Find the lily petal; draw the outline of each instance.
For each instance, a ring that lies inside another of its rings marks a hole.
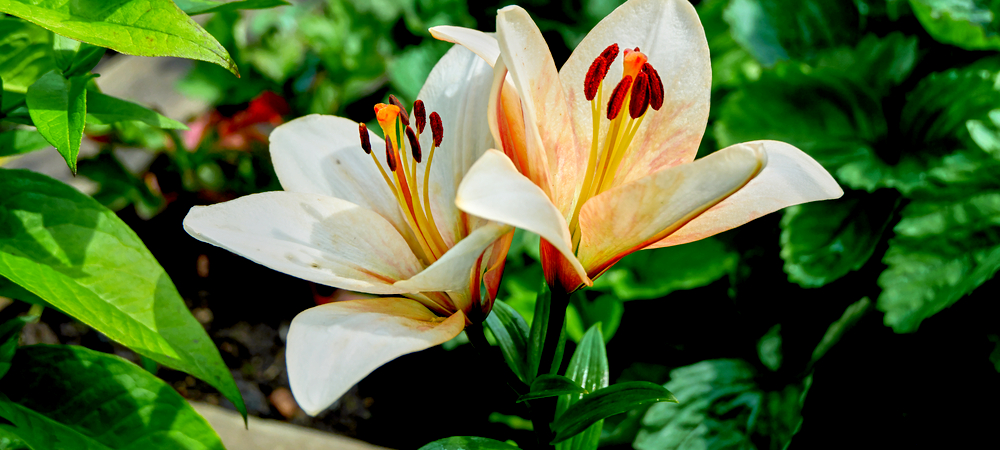
[[[441,26],[432,27],[428,30],[435,39],[458,44],[472,51],[486,62],[492,66],[500,54],[499,46],[495,37],[491,35],[478,30],[461,27],[443,25]]]
[[[491,149],[484,154],[471,168],[459,188],[456,203],[460,209],[470,214],[534,232],[554,246],[570,263],[582,280],[589,282],[586,272],[572,251],[571,237],[566,220],[541,189],[518,171],[508,157],[501,152]]]
[[[580,215],[581,241],[579,247],[579,258],[592,277],[596,277],[628,253],[641,249],[663,238],[706,210],[725,199],[744,186],[761,170],[765,163],[763,150],[757,146],[737,146],[720,151],[693,162],[669,168],[627,184],[614,188],[591,199],[583,207]]]
[[[438,317],[418,302],[404,298],[380,298],[329,303],[303,311],[293,319],[287,337],[286,359],[291,390],[298,404],[310,415],[316,415],[331,405],[355,384],[378,367],[400,356],[440,344],[458,335],[465,326],[465,316],[460,310],[447,318]]]
[[[422,266],[404,239],[384,217],[371,210],[341,199],[313,194],[279,191],[248,195],[224,203],[193,207],[182,222],[186,231],[197,239],[226,249],[272,269],[314,282],[339,288],[376,294],[399,294],[409,292],[392,284],[398,280],[406,279],[423,270]]]
[[[534,168],[546,168],[547,172],[531,177],[546,192],[550,193],[554,203],[567,218],[572,212],[572,204],[576,197],[587,162],[587,154],[577,147],[570,114],[552,55],[539,29],[524,9],[516,6],[510,6],[499,10],[497,17],[497,34],[502,57],[520,97],[525,127],[527,166]]]
[[[759,217],[789,206],[808,202],[840,198],[844,192],[830,174],[818,163],[808,155],[791,145],[776,141],[754,141],[734,145],[716,153],[757,147],[766,154],[766,165],[756,177],[740,190],[695,218],[667,237],[647,247],[654,248],[677,245],[698,240],[739,226]]]
[[[601,21],[580,43],[562,68],[559,74],[570,106],[578,142],[589,143],[592,139],[592,123],[591,104],[585,97],[583,89],[584,79],[593,60],[611,44],[618,43],[622,49],[637,47],[650,58],[648,62],[657,70],[664,85],[665,101],[659,111],[648,111],[619,170],[618,184],[624,184],[665,168],[693,160],[706,127],[710,104],[711,76],[711,61],[705,33],[695,9],[688,0],[631,0],[622,5]],[[611,66],[605,79],[603,108],[613,87],[622,76],[622,55]],[[601,123],[602,141],[609,122],[603,114]]]

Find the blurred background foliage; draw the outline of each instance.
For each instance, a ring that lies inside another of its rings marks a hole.
[[[657,405],[606,420],[601,440],[604,447],[649,449],[818,448],[837,446],[957,446],[985,438],[1000,417],[992,405],[1000,401],[1000,291],[994,278],[1000,263],[1000,2],[991,0],[710,0],[695,2],[712,49],[712,114],[699,156],[741,141],[770,138],[794,144],[817,159],[845,188],[843,199],[792,207],[715,237],[677,247],[639,252],[625,258],[572,301],[566,334],[577,342],[589,327],[600,322],[608,347],[612,382],[640,380],[664,383],[682,403]],[[445,0],[305,0],[274,9],[216,12],[204,25],[231,54],[243,75],[238,80],[220,66],[198,62],[178,86],[183,94],[209,101],[214,110],[191,121],[186,133],[166,132],[135,122],[88,126],[87,134],[107,147],[126,145],[162,151],[146,173],[132,174],[109,150],[80,162],[80,173],[101,185],[96,198],[126,217],[152,218],[162,211],[176,228],[187,207],[278,187],[266,152],[268,128],[308,113],[335,114],[363,122],[373,120],[372,105],[394,94],[410,104],[430,70],[450,45],[430,38],[427,27],[446,24],[492,30],[496,10],[512,2]],[[433,350],[391,362],[359,387],[382,408],[348,431],[379,445],[408,448],[451,435],[481,435],[503,440],[530,439],[526,412],[501,393],[475,394],[484,384],[503,383],[498,373],[477,373],[455,387],[470,390],[464,408],[425,406],[449,417],[448,424],[410,409],[425,394],[383,384],[398,382],[401,373],[417,384],[421,367],[444,358]],[[587,31],[622,2],[613,0],[531,0],[518,3],[535,16],[560,66]],[[530,321],[541,280],[536,236],[518,231],[512,246],[500,298]],[[321,287],[298,288],[294,292],[320,302],[329,296]],[[341,419],[359,406],[346,400],[336,407]],[[398,419],[413,433],[389,433]],[[459,340],[446,347],[471,355]],[[288,318],[304,304],[290,302]],[[449,366],[467,371],[475,362]]]

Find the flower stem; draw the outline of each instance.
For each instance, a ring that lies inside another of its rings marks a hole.
[[[570,295],[562,286],[552,286],[549,319],[546,330],[544,343],[539,363],[539,375],[553,373],[557,373],[562,362],[559,350]],[[539,399],[532,402],[532,420],[534,431],[538,440],[539,448],[546,449],[554,448],[550,443],[555,436],[549,425],[554,421],[557,403],[557,397]],[[556,362],[557,354],[560,359]]]

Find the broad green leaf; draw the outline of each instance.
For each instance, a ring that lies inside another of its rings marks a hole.
[[[1000,3],[995,0],[909,0],[914,13],[927,32],[938,41],[970,50],[1000,50],[1000,17],[996,17],[1000,10]]]
[[[566,377],[590,392],[595,392],[608,386],[610,377],[606,349],[601,326],[597,324],[590,328],[581,340],[570,360],[566,373]],[[603,427],[603,418],[591,425],[578,434],[556,445],[557,450],[596,450]],[[579,401],[582,395],[562,395],[557,402],[556,416],[560,416],[572,405]]]
[[[563,441],[583,431],[598,421],[613,415],[622,413],[634,408],[647,404],[659,402],[678,402],[671,392],[662,386],[653,383],[642,381],[634,381],[612,385],[583,396],[581,400],[571,406],[551,424],[551,429],[557,433],[552,444]]]
[[[900,198],[894,192],[883,190],[869,195],[850,195],[841,199],[793,206],[785,209],[781,222],[781,257],[785,261],[784,269],[791,281],[808,288],[820,287],[862,267],[872,255],[895,210]]]
[[[66,161],[72,172],[76,173],[78,155],[84,130],[86,111],[86,94],[85,90],[86,78],[77,77],[66,79],[56,71],[49,71],[28,88],[26,100],[30,116],[38,131],[48,142],[56,148]]]
[[[585,394],[590,392],[581,386],[575,381],[561,375],[549,374],[544,374],[535,378],[531,385],[530,392],[519,397],[517,403],[535,399],[552,397],[567,394]]]
[[[37,131],[28,129],[14,129],[3,132],[0,132],[0,157],[27,153],[47,147],[49,145],[45,138]]]
[[[139,353],[169,367],[186,372],[213,385],[245,414],[245,406],[234,381],[212,341],[188,310],[169,277],[137,236],[116,215],[76,189],[45,176],[27,171],[0,169],[0,274],[47,301],[60,310]]]
[[[805,383],[789,385],[779,390],[763,391],[755,382],[756,373],[751,365],[741,360],[707,360],[671,371],[670,380],[665,386],[676,395],[679,405],[660,403],[651,406],[642,421],[642,426],[632,446],[638,450],[669,450],[699,448],[712,449],[785,448],[802,422],[800,411],[810,380],[807,376]],[[751,441],[759,447],[748,447],[747,443]]]
[[[87,107],[88,121],[97,124],[108,124],[116,122],[133,120],[142,122],[155,127],[166,129],[176,129],[187,130],[186,125],[132,102],[102,94],[104,93],[87,90]]]
[[[69,2],[34,2],[27,0],[0,0],[0,11],[22,18],[63,36],[128,54],[143,56],[170,56],[201,60],[217,64],[238,75],[235,63],[223,46],[219,43],[170,0],[76,0]]]
[[[45,29],[14,17],[0,17],[0,76],[3,80],[4,90],[24,94],[35,81],[45,73],[58,68],[53,54],[52,43],[52,33]],[[9,99],[5,99],[3,105],[9,105]]]
[[[529,328],[523,317],[515,310],[502,301],[496,300],[491,313],[487,318],[486,324],[495,338],[508,365],[521,381],[528,385],[529,380],[527,364],[528,355],[527,350],[528,346],[527,339]]]
[[[17,350],[21,331],[24,326],[37,317],[21,316],[0,324],[0,378],[4,377],[11,367],[11,362]]]
[[[894,227],[895,235],[883,260],[888,267],[877,280],[883,291],[878,299],[877,308],[885,313],[885,323],[899,333],[914,332],[922,321],[954,303],[992,277],[1000,268],[1000,236],[996,233],[1000,225],[1000,191],[993,190],[961,200],[953,199],[914,201],[902,210],[902,220]]]
[[[34,448],[111,449],[157,449],[224,450],[219,437],[207,422],[169,385],[135,365],[119,357],[76,346],[58,346],[36,345],[19,349],[13,366],[5,378],[0,399],[0,415],[14,424],[19,435]]]
[[[86,74],[96,66],[106,52],[105,48],[79,42],[79,41],[55,34],[49,33],[52,40],[53,55],[59,68],[66,77]]]
[[[4,277],[0,275],[0,296],[6,297],[32,304],[36,304],[48,307],[52,306],[40,298]]]
[[[733,39],[741,45],[763,65],[769,67],[782,60],[790,59],[810,59],[821,49],[854,43],[857,39],[860,19],[858,10],[853,2],[817,0],[731,0],[729,5],[723,13],[723,18],[731,27]]]
[[[676,290],[691,289],[707,285],[725,276],[735,268],[738,255],[716,238],[708,238],[680,246],[635,252],[627,256],[595,281],[593,288],[613,295],[620,301],[660,298]]]
[[[824,356],[828,350],[834,346],[849,329],[853,327],[870,308],[871,302],[867,296],[845,308],[841,318],[830,325],[827,330],[822,339],[813,352],[810,364],[814,364]]]
[[[866,35],[853,47],[838,47],[827,50],[820,54],[813,66],[819,69],[837,72],[882,95],[888,94],[890,89],[903,83],[911,73],[918,60],[918,38],[898,32],[894,32],[884,36],[870,34]]]
[[[762,67],[752,55],[734,40],[729,24],[724,19],[723,14],[730,4],[730,0],[709,0],[700,2],[696,7],[704,28],[711,52],[712,64],[712,86],[713,90],[723,87],[736,87],[744,81],[758,78]]]
[[[419,450],[516,450],[518,447],[502,442],[486,438],[470,436],[455,436],[435,441],[421,447]]]
[[[618,298],[609,294],[601,295],[592,301],[588,299],[584,291],[579,291],[571,297],[571,303],[567,311],[566,328],[568,337],[576,342],[580,341],[588,329],[596,324],[600,324],[603,336],[606,342],[610,341],[620,325],[624,312],[624,305]]]
[[[289,3],[283,0],[246,0],[224,1],[194,0],[174,0],[174,3],[183,11],[189,15],[194,15],[218,12],[233,11],[237,10],[266,9],[278,6],[288,5]]]

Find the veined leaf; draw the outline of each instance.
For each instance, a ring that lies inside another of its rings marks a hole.
[[[26,98],[29,114],[39,133],[60,152],[75,175],[77,168],[77,160],[84,130],[86,111],[86,98],[85,85],[88,79],[81,77],[65,78],[57,71],[50,71],[37,80],[27,91]]]
[[[529,329],[523,317],[515,310],[502,301],[496,300],[491,313],[487,318],[486,323],[500,347],[502,353],[507,364],[519,379],[527,385],[529,382],[527,361],[528,355],[527,349],[528,345],[527,340]]]
[[[51,33],[43,28],[15,17],[0,17],[0,76],[3,80],[5,90],[22,94],[26,92],[29,86],[45,73],[58,68],[53,53],[51,42]],[[4,105],[8,105],[11,101],[5,98]]]
[[[604,418],[647,404],[659,402],[678,402],[671,392],[662,386],[653,383],[641,381],[635,381],[616,384],[596,391],[586,395],[578,402],[570,407],[552,423],[551,427],[556,433],[553,443],[561,442],[581,432],[591,425]]]
[[[55,346],[37,345],[19,348],[13,366],[5,378],[0,399],[0,415],[14,424],[18,435],[35,449],[157,449],[224,450],[219,437],[207,422],[172,387],[135,365],[118,357],[75,346]]]
[[[98,46],[110,48],[122,53],[143,56],[172,56],[200,60],[217,64],[238,75],[235,63],[222,45],[182,11],[171,0],[76,0],[68,2],[34,2],[27,0],[0,0],[0,11],[22,18],[61,35]]]
[[[545,374],[539,376],[532,382],[530,392],[519,397],[517,403],[535,399],[552,397],[567,394],[585,394],[589,392],[573,380],[560,375],[550,374]]]
[[[608,386],[610,377],[605,343],[600,322],[591,327],[581,339],[579,344],[570,360],[566,373],[566,377],[590,392],[595,392]],[[576,435],[556,445],[557,450],[593,450],[597,448],[603,425],[603,419],[597,421]],[[557,403],[556,416],[560,416],[571,406],[583,397],[579,394],[571,394],[560,397]]]
[[[210,338],[188,310],[170,279],[136,234],[113,213],[92,199],[69,186],[45,176],[28,171],[0,169],[0,264],[0,274],[50,303],[55,307],[141,354],[166,366],[186,372],[211,384],[230,400],[245,414],[245,407],[234,380]]]
[[[421,447],[419,450],[517,450],[518,447],[502,442],[486,438],[470,436],[455,436],[435,441]]]
[[[246,0],[224,1],[196,0],[173,0],[180,9],[189,15],[194,15],[210,13],[240,10],[265,9],[290,4],[286,1],[282,0]]]
[[[187,130],[186,126],[178,121],[168,118],[156,112],[134,103],[97,92],[87,90],[87,114],[90,122],[102,124],[133,120],[142,122],[152,126],[164,129],[176,129]]]

